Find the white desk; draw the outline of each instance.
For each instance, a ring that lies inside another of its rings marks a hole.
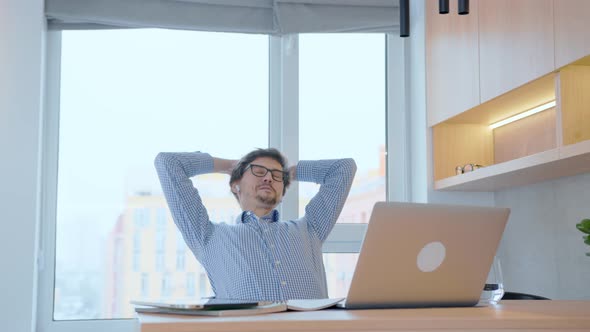
[[[201,317],[170,315],[138,314],[139,331],[144,332],[233,331],[237,332],[272,331],[286,332],[295,331],[428,331],[436,330],[489,331],[499,330],[510,331],[590,331],[590,301],[502,301],[494,307],[408,309],[364,310],[343,310],[335,309],[307,312],[287,312],[241,317]]]

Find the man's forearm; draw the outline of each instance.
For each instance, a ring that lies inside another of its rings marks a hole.
[[[211,173],[213,168],[213,159],[209,154],[197,152],[184,152],[180,153],[160,153],[156,156],[155,165],[165,197],[174,220],[180,231],[184,236],[190,248],[203,247],[207,243],[212,231],[212,226],[206,209],[202,203],[200,196],[197,190],[189,178],[197,175]]]
[[[317,183],[321,185],[319,191],[311,200],[305,208],[305,217],[318,236],[321,241],[324,241],[327,237],[338,218],[348,195],[356,170],[356,165],[353,159],[349,159],[309,161],[300,161],[297,168],[298,180]]]

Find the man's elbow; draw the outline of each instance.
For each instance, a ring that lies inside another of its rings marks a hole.
[[[351,169],[353,173],[355,173],[357,169],[357,165],[354,159],[353,158],[349,158],[347,159],[346,159],[350,166],[349,166]]]
[[[156,168],[157,169],[164,163],[165,155],[165,154],[161,152],[159,153],[158,153],[154,159],[154,165]]]
[[[156,156],[154,160],[154,165],[157,170],[162,170],[166,168],[173,160],[173,156],[169,153],[161,152],[156,155]]]
[[[357,166],[355,160],[351,158],[346,158],[341,160],[342,164],[341,168],[342,167],[347,170],[347,172],[353,176],[354,176],[357,170]]]

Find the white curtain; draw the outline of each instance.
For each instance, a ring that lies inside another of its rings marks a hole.
[[[46,0],[45,11],[51,27],[61,29],[79,29],[125,27],[132,28],[164,28],[209,31],[253,33],[278,35],[295,33],[320,32],[399,32],[399,0],[217,0]]]

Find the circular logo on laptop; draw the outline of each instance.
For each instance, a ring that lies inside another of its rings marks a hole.
[[[423,272],[431,272],[437,269],[441,265],[445,258],[446,254],[446,248],[441,242],[435,241],[427,244],[421,249],[417,257],[417,265],[419,269]]]

